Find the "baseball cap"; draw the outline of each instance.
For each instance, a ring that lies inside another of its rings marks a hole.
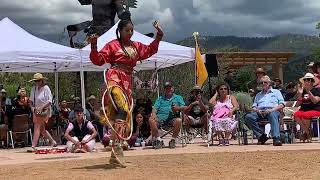
[[[167,81],[168,82],[165,82],[164,88],[169,87],[169,86],[172,87],[173,86],[171,82]]]

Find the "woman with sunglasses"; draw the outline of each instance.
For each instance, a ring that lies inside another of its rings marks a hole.
[[[228,146],[229,144],[229,137],[231,132],[233,131],[237,124],[237,121],[235,120],[234,113],[238,108],[239,106],[237,101],[235,97],[231,95],[230,94],[230,89],[228,85],[226,84],[222,84],[217,86],[216,93],[210,100],[209,102],[214,106],[214,110],[210,118],[209,125],[209,137],[211,137],[212,129],[213,128],[217,134],[219,139],[219,146],[223,146],[224,145]],[[212,138],[208,139],[209,140]]]
[[[46,79],[42,74],[38,73],[35,73],[33,79],[29,82],[34,82],[34,86],[31,91],[30,96],[31,109],[33,114],[34,132],[34,134],[32,144],[32,149],[28,151],[32,152],[36,151],[36,146],[37,146],[40,134],[41,134],[45,137],[50,141],[52,146],[57,146],[56,142],[45,128],[45,125],[48,121],[51,116],[51,112],[52,96],[50,88],[45,84],[45,79]]]
[[[311,119],[315,117],[319,117],[320,115],[320,88],[316,87],[318,84],[318,79],[314,75],[310,73],[306,73],[306,75],[298,80],[302,83],[298,87],[298,97],[297,106],[301,106],[300,107],[299,111],[295,112],[293,116],[294,116],[295,121],[300,125],[304,133],[303,134],[302,138],[303,142],[311,142],[312,138],[311,125]]]

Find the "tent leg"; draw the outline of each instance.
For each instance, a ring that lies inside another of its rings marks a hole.
[[[55,103],[57,104],[55,104],[58,110],[59,106],[59,93],[58,95],[59,91],[59,86],[58,79],[59,81],[58,77],[58,73],[59,72],[55,71]]]

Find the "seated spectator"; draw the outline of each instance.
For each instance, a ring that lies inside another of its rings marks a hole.
[[[317,63],[314,63],[312,67],[313,73],[313,74],[315,77],[315,79],[316,77],[319,82],[320,78],[320,62],[315,62]],[[317,87],[320,87],[320,84],[317,84]]]
[[[254,89],[255,91],[255,95],[261,91],[262,89],[261,83],[260,82],[262,77],[266,75],[267,75],[263,68],[260,67],[256,69],[255,73],[256,79],[252,81],[250,81],[247,85],[248,90],[250,89]]]
[[[1,112],[0,119],[0,124],[4,124],[8,125],[8,118],[6,114],[7,110],[6,112],[7,109],[6,104],[6,98],[5,98],[3,90],[1,90],[0,93],[0,114]]]
[[[286,101],[296,101],[297,99],[297,93],[296,84],[292,82],[289,82],[291,83],[287,83],[289,84],[287,85],[285,94],[284,99]]]
[[[282,94],[283,96],[285,92],[285,91],[283,87],[282,82],[280,79],[281,78],[275,78],[274,80],[273,89],[275,89],[279,90]]]
[[[25,88],[20,88],[18,91],[17,97],[13,99],[12,106],[13,104],[13,111],[14,115],[26,114],[30,114],[31,112],[30,101],[28,97],[27,98],[27,93]]]
[[[254,98],[255,96],[255,90],[253,89],[249,89],[249,93],[250,97]]]
[[[252,129],[254,133],[258,139],[258,144],[264,144],[268,140],[268,136],[259,128],[257,121],[266,118],[271,124],[271,132],[273,139],[273,146],[281,146],[282,144],[280,137],[280,123],[279,125],[280,112],[284,107],[284,100],[280,91],[275,89],[272,89],[271,84],[271,79],[267,76],[262,77],[260,82],[262,85],[262,91],[257,94],[254,100],[253,106],[252,110],[253,112],[247,114],[245,117],[247,123]]]
[[[95,96],[94,95],[90,95],[86,100],[86,109],[89,111],[91,120],[90,121],[97,127],[99,135],[101,138],[103,135],[103,126],[100,121],[100,117],[99,113],[97,113],[96,114],[95,109],[97,102],[97,100]],[[97,138],[96,140],[98,141],[99,139]]]
[[[208,121],[208,109],[209,111],[208,101],[202,97],[202,95],[203,91],[202,91],[200,86],[194,86],[191,92],[191,94],[188,101],[187,102],[185,110],[184,109],[185,115],[185,122],[188,129],[192,127],[204,127],[206,134],[208,131],[207,127]]]
[[[302,84],[302,85],[303,86],[299,85],[298,90],[298,100],[297,105],[301,105],[300,110],[294,113],[294,118],[296,122],[300,125],[304,133],[303,136],[303,142],[308,141],[306,142],[311,142],[312,138],[311,123],[311,119],[314,117],[319,117],[320,115],[320,88],[314,86],[317,86],[319,82],[317,78],[312,74],[310,73],[306,73],[304,77],[299,79]]]
[[[169,143],[169,147],[171,148],[175,148],[175,145],[176,139],[180,131],[182,120],[179,113],[180,112],[184,110],[185,103],[182,97],[181,96],[174,93],[174,89],[173,85],[169,82],[166,82],[164,87],[165,93],[164,95],[159,97],[155,102],[149,122],[151,128],[151,132],[154,142],[154,148],[158,149],[162,147],[163,146],[163,142],[159,136],[159,128],[165,126],[173,126],[173,133],[172,138]]]
[[[235,97],[231,95],[230,94],[230,90],[228,85],[226,84],[222,84],[217,86],[216,94],[210,99],[210,103],[214,106],[214,110],[210,118],[209,125],[209,135],[208,140],[211,140],[212,128],[215,130],[219,139],[219,146],[223,146],[224,145],[228,146],[229,144],[229,138],[232,131],[236,128],[237,122],[234,115],[235,111],[237,110],[239,106],[237,101]]]
[[[314,68],[313,70],[314,62],[310,62],[307,66],[307,72],[312,73],[314,73]]]
[[[76,117],[74,122],[70,122],[66,131],[64,135],[67,140],[68,140],[67,145],[68,151],[77,153],[78,152],[91,152],[94,148],[95,142],[95,138],[97,134],[97,133],[94,127],[90,121],[84,119],[83,109],[80,107],[75,107],[74,112]]]
[[[148,140],[151,135],[151,131],[150,127],[149,120],[152,110],[152,103],[150,99],[148,98],[140,98],[136,100],[136,102],[135,107],[133,111],[134,117],[133,126],[133,130],[134,134],[138,137],[137,141]]]
[[[62,100],[60,104],[59,111],[59,124],[66,128],[66,124],[67,126],[69,122],[68,117],[69,119],[69,114],[71,111],[71,109],[69,108],[67,103],[66,100]]]
[[[74,103],[74,109],[77,108],[82,108],[82,103],[80,99],[76,99]],[[69,117],[68,118],[70,121],[74,121],[75,119],[75,113],[73,109],[69,114]],[[89,120],[90,122],[91,118],[90,113],[86,108],[85,110],[85,114],[86,120]]]

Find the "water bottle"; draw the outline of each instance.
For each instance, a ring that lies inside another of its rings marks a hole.
[[[181,116],[180,115],[178,111],[174,112],[172,109],[173,116],[173,118],[177,118]],[[173,108],[175,105],[176,104],[172,103],[171,108]]]
[[[243,130],[243,137],[244,143],[243,141],[244,145],[248,145],[247,132],[246,130]]]
[[[285,132],[285,144],[288,144],[289,142],[289,137],[288,132]]]
[[[39,138],[39,146],[43,146],[43,139],[41,138]]]
[[[142,148],[145,148],[146,143],[144,142],[146,141],[142,140],[141,143]]]

